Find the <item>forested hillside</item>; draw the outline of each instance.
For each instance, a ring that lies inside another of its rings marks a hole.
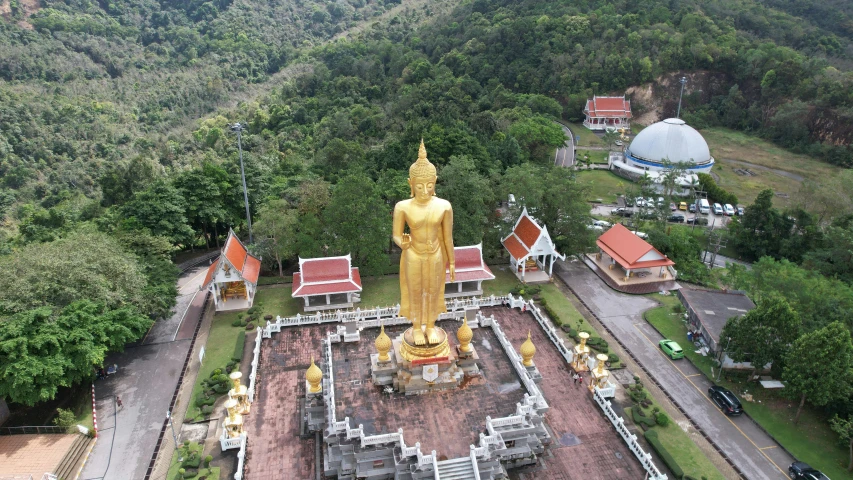
[[[246,122],[242,141],[257,250],[268,268],[282,272],[298,256],[348,254],[366,275],[393,271],[387,230],[393,203],[409,195],[405,177],[421,137],[439,171],[438,193],[455,205],[457,245],[483,242],[487,256],[500,254],[499,236],[510,226],[495,216],[495,203],[513,191],[547,225],[561,252],[572,254],[590,245],[586,186],[569,170],[548,168],[554,150],[565,138],[555,119],[578,119],[587,96],[623,91],[680,72],[707,72],[719,79],[714,90],[688,97],[685,118],[696,126],[722,125],[755,133],[837,165],[853,166],[849,140],[853,100],[850,33],[841,17],[830,21],[798,9],[794,2],[741,0],[541,1],[477,0],[458,3],[409,0],[402,5],[378,0],[158,2],[151,0],[101,2],[45,0],[35,10],[13,0],[0,22],[0,215],[0,263],[8,268],[28,268],[20,258],[65,250],[71,264],[88,261],[71,247],[77,238],[133,259],[134,289],[116,300],[101,288],[86,296],[108,313],[125,307],[153,319],[167,311],[174,297],[173,273],[164,263],[172,251],[219,244],[229,227],[246,234],[236,142],[228,123]],[[22,304],[0,297],[0,316],[28,326],[37,308],[49,307],[55,316],[74,306],[73,300]],[[3,286],[33,290],[70,289],[65,277],[32,277],[32,286]],[[360,32],[337,42],[328,40],[358,24]]]

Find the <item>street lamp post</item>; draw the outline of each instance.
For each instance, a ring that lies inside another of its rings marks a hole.
[[[681,85],[681,90],[679,100],[678,109],[677,113],[676,118],[680,118],[680,113],[681,107],[684,88],[685,85],[687,81],[686,77],[681,77],[680,81]]]
[[[174,429],[173,423],[171,417],[171,411],[167,409],[167,413],[166,417],[168,421],[170,427],[174,442],[176,454],[177,452],[179,456],[178,462],[182,462],[183,460],[178,445],[178,439]]]
[[[252,226],[247,191],[244,169],[241,141],[241,134],[245,129],[245,125],[239,123],[235,123],[230,126],[231,131],[236,132],[238,140],[238,147],[240,163],[240,167],[242,184],[248,229],[249,233],[249,244],[253,244]]]

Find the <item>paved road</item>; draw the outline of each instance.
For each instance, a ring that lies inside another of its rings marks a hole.
[[[650,297],[625,295],[607,288],[596,275],[580,262],[558,262],[554,270],[576,293],[599,318],[624,344],[631,353],[674,399],[687,414],[726,454],[750,480],[787,478],[787,467],[794,461],[778,444],[774,439],[765,433],[746,415],[730,418],[722,414],[719,410],[707,397],[707,388],[712,385],[701,372],[685,359],[672,361],[659,350],[656,343],[662,338],[642,317],[642,312],[657,305]]]
[[[121,353],[110,355],[105,363],[118,365],[118,373],[95,383],[99,437],[80,478],[86,480],[109,480],[142,479],[145,475],[186,356],[205,295],[198,291],[208,265],[203,265],[184,272],[178,283],[179,293],[178,302],[171,317],[157,322],[140,345],[130,347]],[[116,409],[115,396],[121,397],[123,408]],[[166,443],[171,446],[171,439]]]
[[[565,167],[573,167],[575,160],[574,136],[570,129],[564,125],[560,125],[564,132],[567,139],[564,144],[565,146],[557,150],[555,156],[555,165]]]

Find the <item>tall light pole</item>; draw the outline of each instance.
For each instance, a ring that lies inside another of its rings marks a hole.
[[[179,457],[178,461],[180,462],[184,460],[180,454],[180,451],[178,447],[178,440],[176,435],[171,417],[171,411],[167,409],[167,413],[166,417],[171,428],[171,432],[173,437],[175,448],[176,453],[178,453]]]
[[[680,113],[681,107],[684,88],[684,87],[687,82],[687,81],[686,77],[681,77],[680,81],[681,85],[681,91],[679,99],[678,109],[677,113],[676,118],[680,118]]]
[[[252,226],[247,191],[244,169],[241,141],[241,133],[245,130],[245,125],[239,123],[235,123],[230,126],[231,131],[236,132],[238,140],[238,146],[242,184],[248,229],[249,233],[249,244],[253,244]]]

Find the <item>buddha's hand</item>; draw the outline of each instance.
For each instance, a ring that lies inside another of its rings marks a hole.
[[[405,250],[409,248],[411,244],[411,238],[410,234],[404,233],[401,237],[400,248],[405,251]]]
[[[451,263],[449,266],[450,280],[451,282],[455,282],[455,264]]]

